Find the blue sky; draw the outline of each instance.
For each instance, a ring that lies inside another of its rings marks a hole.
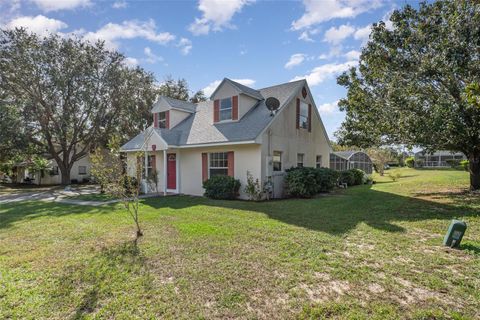
[[[192,92],[203,88],[208,95],[222,78],[229,77],[254,88],[260,88],[306,77],[330,138],[340,125],[344,117],[336,106],[337,101],[345,95],[345,89],[336,84],[336,76],[349,67],[356,64],[361,47],[368,39],[370,25],[375,22],[388,19],[393,9],[405,5],[408,1],[355,0],[285,1],[217,0],[177,1],[139,1],[49,0],[0,0],[0,27],[7,28],[22,26],[36,33],[58,32],[67,36],[73,33],[90,40],[100,39],[105,40],[108,46],[124,53],[130,65],[138,65],[154,73],[159,83],[167,75],[188,80]]]

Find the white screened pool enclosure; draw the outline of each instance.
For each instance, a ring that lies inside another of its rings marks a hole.
[[[465,155],[459,152],[445,151],[438,151],[429,153],[423,150],[415,153],[415,167],[427,167],[431,168],[436,167],[436,168],[443,167],[450,167],[449,160],[455,160],[459,161],[467,159]]]
[[[330,153],[330,168],[339,171],[343,171],[351,169],[359,169],[363,171],[368,174],[371,174],[373,171],[373,164],[369,156],[365,152],[359,151],[341,151],[337,152]]]

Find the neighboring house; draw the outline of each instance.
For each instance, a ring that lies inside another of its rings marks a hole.
[[[433,152],[427,152],[424,150],[415,153],[415,167],[450,167],[446,160],[456,160],[460,161],[463,160],[467,160],[466,156],[462,153],[458,152],[446,151],[445,150]]]
[[[31,164],[29,161],[24,161],[16,164],[13,169],[14,172],[12,182],[17,183],[28,183],[46,185],[56,185],[61,184],[61,173],[55,160],[51,158],[50,162],[49,169],[41,171],[40,170],[34,171],[30,170]],[[71,181],[79,183],[90,181],[90,176],[91,164],[89,155],[88,155],[75,162],[71,170],[70,177]]]
[[[246,198],[244,191],[248,171],[263,185],[269,180],[273,185],[272,197],[283,197],[283,178],[285,169],[298,166],[317,166],[328,167],[330,147],[329,140],[311,93],[305,80],[296,81],[256,90],[225,78],[215,90],[208,101],[195,104],[164,97],[160,97],[153,107],[153,125],[124,145],[121,150],[127,153],[127,166],[129,174],[134,175],[137,161],[146,161],[137,159],[139,151],[147,150],[146,172],[150,177],[154,171],[158,191],[194,195],[203,195],[204,191],[201,183],[214,175],[228,175],[240,180],[242,184],[240,197]],[[273,113],[266,108],[265,99],[273,97],[279,100],[279,108]],[[155,192],[150,182],[147,192]]]
[[[338,152],[332,152],[330,155],[330,168],[339,171],[343,171],[355,168],[363,170],[365,173],[370,174],[373,172],[373,164],[369,156],[365,152],[359,151],[340,151]]]

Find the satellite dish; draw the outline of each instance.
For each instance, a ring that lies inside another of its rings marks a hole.
[[[273,116],[275,111],[280,107],[280,103],[279,100],[273,97],[270,97],[266,99],[265,103],[269,111],[270,109],[271,113],[270,115]]]

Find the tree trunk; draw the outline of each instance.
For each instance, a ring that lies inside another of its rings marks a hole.
[[[68,168],[63,167],[65,166],[60,166],[59,164],[59,168],[61,173],[61,184],[65,186],[66,186],[71,184],[70,173],[71,170]]]
[[[480,188],[480,155],[478,154],[474,154],[469,157],[469,162],[470,182],[470,189],[473,190],[479,190]]]

